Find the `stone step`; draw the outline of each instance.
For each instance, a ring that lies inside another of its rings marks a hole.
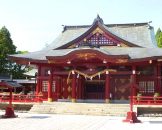
[[[92,103],[79,103],[61,102],[53,102],[51,103],[46,102],[39,104],[35,104],[30,110],[29,112],[32,113],[40,113],[63,114],[75,114],[92,115],[110,115],[121,116],[125,116],[126,114],[129,110],[129,104],[110,104]]]

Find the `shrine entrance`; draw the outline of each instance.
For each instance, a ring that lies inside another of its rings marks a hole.
[[[85,81],[84,92],[84,98],[87,99],[104,99],[105,97],[105,81],[103,80],[92,80],[90,81]]]

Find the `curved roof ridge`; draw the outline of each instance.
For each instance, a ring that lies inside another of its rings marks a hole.
[[[149,25],[149,22],[140,22],[138,23],[125,23],[117,24],[119,23],[115,24],[104,24],[105,26],[110,27],[123,26],[129,26],[127,27],[132,26],[142,26]],[[72,29],[83,28],[87,28],[93,26],[91,25],[64,25],[64,27],[63,32],[67,30],[68,29]]]

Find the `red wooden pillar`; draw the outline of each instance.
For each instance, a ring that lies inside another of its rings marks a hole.
[[[72,102],[76,102],[76,75],[74,71],[72,71]]]
[[[161,64],[159,62],[157,65],[157,89],[156,89],[159,94],[161,95]]]
[[[157,84],[157,78],[158,74],[157,69],[158,68],[157,65],[152,66],[155,68],[153,68],[154,70],[154,80],[153,78],[154,82],[154,91],[157,92],[158,92],[158,91],[157,87],[158,89]]]
[[[53,69],[52,69],[48,72],[50,72],[49,75],[48,88],[48,102],[52,102],[53,101],[52,98],[52,91],[53,77]]]
[[[110,78],[109,71],[106,71],[106,75],[105,86],[105,103],[109,103],[110,101]]]
[[[79,77],[77,77],[77,99],[81,99],[82,89],[81,82],[81,78]]]
[[[39,93],[41,90],[41,82],[40,78],[41,74],[41,67],[42,66],[38,65],[38,73],[36,78],[37,78],[36,92],[36,94],[40,94]]]
[[[81,99],[85,99],[84,94],[84,80],[81,76],[81,83],[80,81],[81,85]]]
[[[61,80],[59,76],[57,79],[57,80],[56,84],[57,82],[56,87],[57,99],[57,101],[60,97],[61,89]]]
[[[76,80],[77,84],[76,82],[77,86],[77,90],[76,97],[78,99],[80,99],[80,82],[77,76]]]
[[[136,96],[137,95],[136,82],[136,66],[132,66],[132,73],[131,78],[132,92],[132,96]]]
[[[10,94],[9,98],[10,96],[9,101],[9,107],[13,108],[12,107],[12,88],[10,88],[9,87]]]

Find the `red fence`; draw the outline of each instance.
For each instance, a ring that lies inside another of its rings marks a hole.
[[[32,102],[42,102],[43,100],[42,101],[42,96],[38,95],[29,95],[15,94],[16,95],[12,95],[12,102],[29,102],[27,103]],[[0,102],[9,102],[10,96],[7,94],[0,94]]]
[[[156,97],[152,96],[139,96],[141,97],[137,96],[133,96],[133,101],[134,105],[162,105],[162,97],[160,96]]]

